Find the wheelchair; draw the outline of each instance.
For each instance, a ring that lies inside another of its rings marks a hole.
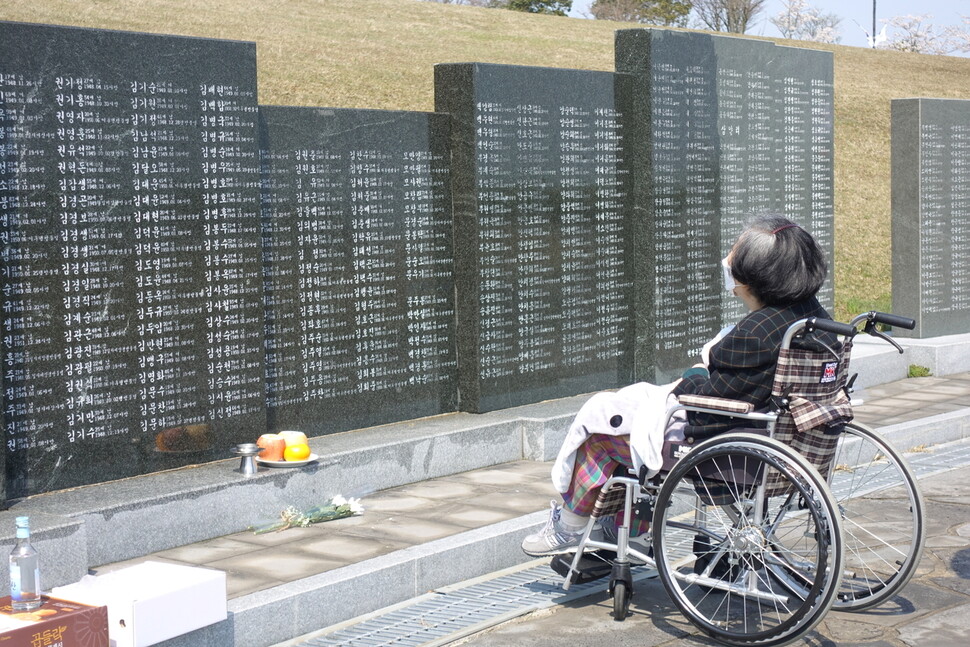
[[[667,411],[668,421],[679,412],[697,412],[732,418],[752,428],[736,429],[699,442],[666,440],[661,470],[614,475],[602,490],[576,551],[554,557],[552,567],[564,577],[563,588],[608,575],[615,620],[626,618],[633,590],[632,565],[643,564],[654,569],[675,605],[700,631],[726,645],[781,645],[797,640],[813,629],[829,610],[858,611],[884,603],[909,581],[918,564],[925,540],[924,505],[917,482],[900,453],[870,428],[851,421],[850,395],[855,377],[847,379],[853,337],[860,331],[885,340],[904,352],[896,342],[879,330],[878,324],[913,329],[913,319],[873,311],[857,316],[848,324],[815,318],[798,321],[787,330],[781,347],[768,411],[754,411],[748,403],[711,397],[683,396]],[[634,515],[651,523],[643,544],[631,541],[630,529]],[[602,521],[622,512],[614,541],[596,535]],[[841,341],[835,349],[816,336],[817,330],[835,334]],[[816,350],[803,350],[804,340],[814,340]]]

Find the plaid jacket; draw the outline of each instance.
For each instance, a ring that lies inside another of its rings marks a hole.
[[[719,342],[712,347],[710,354],[709,376],[695,374],[684,378],[673,391],[675,395],[692,394],[722,397],[749,402],[759,411],[768,406],[780,346],[785,332],[791,324],[800,319],[811,317],[831,318],[814,297],[807,300],[786,306],[768,306],[747,315]],[[739,426],[753,426],[751,422],[734,420],[702,413],[689,412],[685,435],[689,437],[706,438]],[[829,333],[821,333],[821,339],[831,346],[837,345],[837,338]]]

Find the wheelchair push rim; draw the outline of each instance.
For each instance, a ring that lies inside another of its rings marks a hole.
[[[797,639],[815,627],[835,600],[842,571],[842,533],[838,509],[822,477],[805,459],[779,441],[751,434],[726,434],[701,444],[678,463],[665,480],[657,496],[653,527],[654,555],[661,582],[677,606],[693,624],[718,641],[732,645],[781,645]],[[758,478],[742,480],[742,486],[711,477],[711,466],[729,465],[733,477],[744,470]],[[774,496],[766,497],[764,476],[770,472]]]

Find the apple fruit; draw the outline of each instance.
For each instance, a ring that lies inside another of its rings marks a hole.
[[[281,461],[286,447],[286,441],[280,434],[263,434],[258,438],[256,443],[258,447],[262,448],[259,453],[259,457],[264,460],[275,461]]]

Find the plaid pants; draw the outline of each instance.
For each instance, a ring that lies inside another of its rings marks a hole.
[[[569,490],[563,494],[564,507],[578,515],[586,517],[590,516],[600,491],[609,479],[617,473],[625,474],[633,464],[628,436],[617,436],[596,433],[589,435],[577,451],[575,466]],[[631,535],[643,534],[649,527],[649,520],[634,519],[631,525]],[[619,525],[623,515],[622,511],[616,518]]]

